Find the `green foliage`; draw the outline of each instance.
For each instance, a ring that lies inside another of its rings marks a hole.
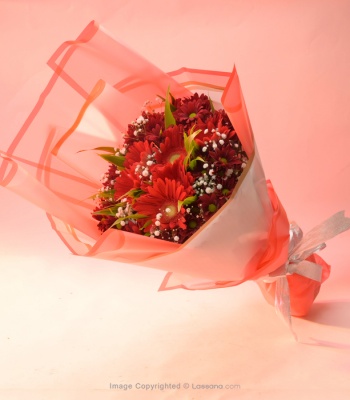
[[[172,112],[174,109],[172,111],[171,103],[169,100],[169,98],[170,96],[173,101],[173,98],[170,93],[170,88],[168,88],[165,101],[165,111],[164,109],[165,126],[166,130],[169,126],[174,125],[176,125],[176,122]]]
[[[99,154],[100,157],[112,164],[116,165],[120,170],[124,169],[124,166],[125,156],[118,156],[110,154]]]
[[[120,222],[128,220],[135,220],[145,218],[147,218],[147,216],[142,214],[133,214],[118,218],[111,226],[112,227],[113,227],[120,224]]]

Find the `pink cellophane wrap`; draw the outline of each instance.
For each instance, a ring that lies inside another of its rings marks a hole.
[[[320,282],[313,280],[301,275],[297,274],[288,275],[287,278],[290,294],[290,314],[297,317],[305,316],[309,311],[314,301],[320,290],[322,283],[327,280],[330,274],[330,267],[321,257],[316,254],[312,254],[307,260],[322,266],[322,276]],[[276,282],[267,283],[267,282],[259,281],[259,286],[267,301],[271,304],[275,304]]]
[[[3,152],[0,173],[1,184],[29,200],[47,212],[53,228],[73,253],[134,264],[169,271],[160,289],[181,287],[189,289],[208,289],[236,285],[248,280],[260,279],[284,265],[288,257],[289,223],[285,212],[270,182],[266,181],[257,150],[236,71],[231,73],[185,69],[166,74],[113,38],[94,22],[91,22],[76,40],[64,43],[47,63],[55,72],[38,102],[7,152]],[[91,214],[94,204],[90,197],[100,188],[100,177],[106,170],[106,163],[92,151],[78,151],[103,146],[117,146],[122,144],[122,133],[130,122],[137,117],[146,101],[154,101],[157,95],[164,95],[169,87],[175,97],[190,96],[191,90],[209,93],[215,104],[225,109],[249,157],[249,162],[230,200],[198,232],[182,245],[112,229],[101,235]],[[314,299],[320,284],[308,291],[310,279],[292,275],[291,281],[298,279],[297,306],[293,306],[293,283],[291,283],[292,310],[297,316],[305,313]],[[260,285],[267,297],[273,292],[273,284]]]

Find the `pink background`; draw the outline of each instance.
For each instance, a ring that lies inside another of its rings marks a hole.
[[[1,266],[0,397],[8,399],[30,398],[41,399],[233,399],[278,399],[282,396],[293,399],[348,399],[350,394],[350,311],[349,232],[331,241],[322,255],[333,267],[331,278],[324,286],[309,317],[295,322],[301,337],[312,337],[329,343],[324,347],[297,344],[252,282],[229,289],[198,292],[180,290],[158,293],[157,289],[164,276],[164,272],[72,256],[51,230],[45,213],[0,187],[0,260]],[[342,208],[350,215],[350,112],[350,46],[350,1],[334,0],[191,1],[121,0],[40,1],[0,0],[0,118],[1,124],[0,149],[6,150],[40,95],[52,73],[45,63],[63,41],[76,38],[90,20],[95,19],[112,34],[166,71],[186,67],[230,71],[236,65],[266,176],[270,178],[290,218],[296,220],[306,231]],[[241,390],[201,390],[187,389],[147,392],[135,389],[125,392],[109,389],[109,383],[131,383],[240,384]]]

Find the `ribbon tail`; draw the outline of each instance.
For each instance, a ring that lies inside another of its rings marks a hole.
[[[321,282],[322,278],[322,266],[316,263],[305,260],[304,260],[297,264],[289,264],[287,267],[287,271],[290,275],[295,273],[297,274],[318,282]]]
[[[291,257],[291,261],[302,260],[306,258],[311,254],[325,247],[325,242],[333,238],[346,230],[350,229],[350,218],[345,217],[345,211],[340,211],[332,216],[322,223],[315,227],[305,235],[300,243],[293,250]]]
[[[292,323],[291,311],[290,300],[290,294],[288,281],[285,275],[276,279],[275,296],[275,309],[277,313],[283,320],[286,324],[292,333],[296,341],[298,341],[298,338],[293,328]]]

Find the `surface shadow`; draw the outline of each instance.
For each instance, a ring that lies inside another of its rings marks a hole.
[[[302,319],[316,323],[337,327],[346,328],[350,329],[350,300],[341,300],[337,301],[323,302],[314,303],[313,307],[307,316]]]

